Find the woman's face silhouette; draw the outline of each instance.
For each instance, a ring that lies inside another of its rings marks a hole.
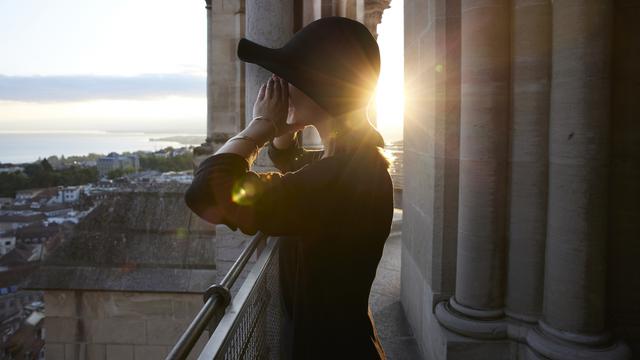
[[[288,85],[289,93],[289,110],[287,123],[291,124],[308,125],[314,125],[330,116],[325,110],[320,107],[317,103],[296,87],[289,83]]]

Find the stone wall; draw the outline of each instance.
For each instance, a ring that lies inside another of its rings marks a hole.
[[[74,360],[78,359],[97,360],[155,360],[164,358],[202,305],[202,296],[198,294],[147,293],[133,292],[73,291],[72,290],[58,291],[49,290],[45,292],[46,316],[44,323],[46,338],[45,356],[47,360]],[[195,359],[205,344],[207,337],[205,332],[196,345],[189,359]]]
[[[640,276],[637,240],[640,235],[640,130],[638,101],[631,100],[640,93],[640,32],[638,28],[640,5],[637,1],[505,0],[462,1],[458,0],[411,0],[405,2],[405,75],[406,97],[404,145],[404,212],[402,266],[402,304],[426,359],[626,359],[640,355],[639,283],[628,280]]]

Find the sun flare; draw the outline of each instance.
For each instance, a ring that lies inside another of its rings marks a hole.
[[[384,137],[386,142],[401,140],[403,136],[404,102],[404,43],[403,34],[404,30],[403,17],[403,0],[393,0],[390,8],[384,11],[382,21],[377,28],[378,34],[378,40],[381,56],[381,69],[375,95],[377,127]]]

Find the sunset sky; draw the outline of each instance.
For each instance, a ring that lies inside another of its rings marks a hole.
[[[33,0],[10,0],[0,2],[0,108],[0,131],[69,130],[162,131],[201,132],[205,129],[206,105],[206,23],[204,1],[140,0],[81,1],[75,0],[39,1]],[[385,58],[385,47],[402,46],[402,10],[400,1],[393,1],[395,7],[386,11],[383,23],[379,26],[383,68],[380,80],[388,84],[397,83],[397,74],[385,74],[384,66],[397,68],[398,55],[392,60]],[[398,126],[379,121],[380,130],[397,130]],[[379,109],[380,115],[392,110]]]

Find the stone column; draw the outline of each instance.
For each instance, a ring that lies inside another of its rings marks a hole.
[[[264,0],[260,1],[246,1],[246,38],[262,45],[274,48],[283,46],[293,35],[293,1]],[[254,104],[260,85],[269,79],[271,74],[263,68],[254,64],[246,63],[246,110],[245,114],[247,119],[251,119],[252,111],[252,105]]]
[[[246,1],[246,38],[265,46],[274,48],[283,46],[293,36],[293,1],[269,0],[263,0],[259,1]],[[251,63],[246,63],[245,100],[245,112],[247,121],[252,120],[253,105],[255,102],[260,85],[266,81],[271,76],[270,72],[259,66]],[[266,150],[263,149],[256,160],[256,164],[265,166],[270,164],[266,155]]]
[[[316,0],[312,1],[304,1],[302,2],[303,10],[303,27],[307,25],[316,19],[315,14],[314,1],[318,1]]]
[[[529,323],[535,324],[541,312],[543,287],[547,205],[548,128],[550,85],[551,17],[551,7],[550,0],[513,0],[512,5],[512,93],[509,197],[508,244],[508,273],[506,307],[505,312],[512,318]]]
[[[357,15],[357,1],[355,0],[339,0],[340,10],[339,14],[341,16],[350,18],[354,20],[358,20]]]
[[[214,131],[213,115],[214,111],[213,86],[213,80],[214,76],[213,72],[214,68],[213,64],[214,60],[213,31],[213,12],[211,4],[211,0],[205,0],[206,2],[207,36],[207,84],[206,88],[207,100],[207,142],[212,142]]]
[[[442,359],[432,354],[446,354],[455,359],[454,349],[447,349],[447,331],[443,331],[434,315],[434,307],[438,302],[447,300],[453,295],[455,286],[458,208],[460,109],[460,0],[435,0],[430,2],[414,1],[405,1],[404,16],[405,44],[404,67],[405,101],[404,124],[403,187],[402,201],[403,217],[401,264],[401,300],[404,311],[426,359]]]
[[[608,241],[608,281],[607,285],[609,316],[608,323],[616,334],[627,334],[628,343],[634,343],[640,357],[640,326],[640,312],[637,307],[640,302],[640,281],[634,281],[629,279],[640,279],[640,267],[637,262],[640,257],[640,247],[638,243],[640,232],[640,104],[637,97],[640,92],[640,20],[640,2],[636,0],[619,0],[615,1],[613,80],[613,114],[611,154],[611,166],[610,237]]]
[[[612,19],[612,2],[596,0],[585,1],[553,0],[553,63],[550,122],[548,211],[543,316],[536,331],[528,332],[527,341],[537,356],[541,355],[546,359],[624,359],[630,357],[627,347],[613,341],[605,329],[606,258],[609,161],[611,114],[610,84]]]
[[[225,141],[244,127],[244,74],[242,62],[236,56],[236,44],[244,34],[244,0],[230,0],[226,2],[206,0],[207,29],[207,139],[205,143],[194,149],[194,160],[196,165],[202,160],[216,151]]]
[[[208,32],[207,51],[207,135],[214,144],[214,148],[224,143],[229,137],[242,130],[245,125],[245,119],[243,115],[244,105],[244,83],[243,62],[237,58],[236,52],[237,42],[245,35],[244,27],[244,0],[231,0],[223,2],[207,2],[207,26]]]
[[[207,102],[206,125],[206,141],[200,145],[194,148],[193,153],[194,157],[193,158],[194,169],[198,167],[201,162],[207,157],[214,153],[213,136],[213,108],[212,89],[213,54],[214,56],[212,42],[213,36],[212,15],[211,0],[205,0],[206,17],[207,25],[207,35],[206,39],[207,45],[207,79],[206,90]]]
[[[443,326],[457,333],[478,338],[504,338],[506,334],[506,324],[502,319],[503,315],[505,252],[506,172],[510,85],[510,9],[508,0],[487,0],[483,1],[464,1],[461,5],[461,87],[460,155],[457,266],[455,294],[448,303],[439,303],[436,309],[436,316]]]

